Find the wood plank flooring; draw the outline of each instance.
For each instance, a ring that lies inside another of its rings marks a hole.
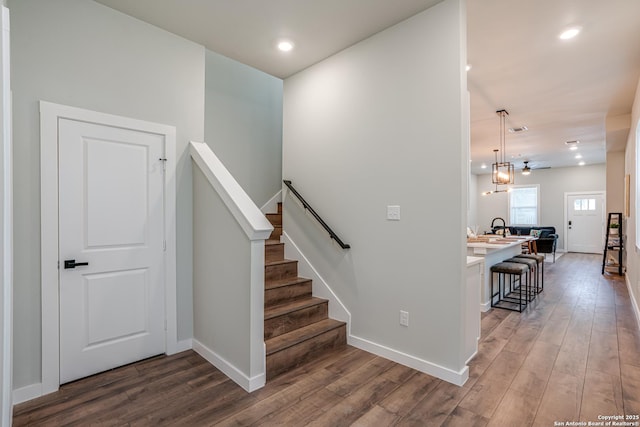
[[[318,360],[273,379],[262,389],[249,395],[191,350],[169,357],[157,357],[65,385],[56,393],[15,406],[14,426],[102,425],[107,426],[217,425],[222,426],[463,426],[552,426],[569,421],[598,421],[598,415],[640,415],[640,334],[623,277],[600,274],[600,255],[565,254],[554,264],[545,264],[545,289],[523,314],[495,309],[483,315],[480,351],[470,364],[470,380],[461,388],[352,347],[325,355]]]

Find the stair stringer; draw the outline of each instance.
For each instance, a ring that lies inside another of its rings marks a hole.
[[[329,301],[329,317],[346,323],[347,340],[347,344],[351,344],[351,314],[346,307],[314,267],[296,244],[283,229],[281,240],[284,244],[285,258],[298,260],[298,270],[299,276],[308,278],[312,280],[312,293],[314,297],[326,299]]]
[[[272,213],[277,212],[277,205],[282,202],[282,190],[280,190],[269,200],[260,208],[263,214]]]

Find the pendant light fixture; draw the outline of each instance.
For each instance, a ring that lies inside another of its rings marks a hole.
[[[529,161],[524,161],[524,166],[522,170],[522,175],[524,175],[526,176],[531,174],[531,169],[528,165]]]
[[[509,113],[504,109],[496,111],[500,118],[500,150],[494,150],[495,156],[495,162],[492,166],[492,183],[499,185],[505,185],[514,184],[514,165],[511,163],[505,160],[506,144],[506,117]],[[501,151],[499,159],[498,151]]]

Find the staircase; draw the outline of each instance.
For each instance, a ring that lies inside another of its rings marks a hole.
[[[282,205],[278,203],[278,213],[266,214],[274,229],[269,239],[265,242],[265,289],[264,336],[266,347],[266,370],[267,380],[314,359],[324,353],[346,345],[346,323],[328,318],[328,300],[312,297],[312,280],[298,277],[297,261],[284,259],[284,243],[279,242],[282,231]]]

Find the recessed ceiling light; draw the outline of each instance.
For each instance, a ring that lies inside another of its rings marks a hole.
[[[509,128],[508,131],[511,133],[516,133],[523,132],[528,130],[528,127],[523,125],[523,126],[513,128]]]
[[[582,155],[581,154],[577,154],[575,157],[575,159],[581,159],[582,157]]]
[[[467,64],[466,67],[466,71],[468,71],[472,68],[471,64]]]
[[[560,39],[565,40],[571,39],[578,35],[580,31],[580,27],[574,27],[567,29],[560,34],[559,37]]]
[[[291,51],[294,47],[294,45],[291,41],[285,40],[279,41],[277,46],[280,51],[287,52]]]
[[[574,141],[566,141],[565,144],[566,145],[568,146],[570,150],[577,150],[578,148],[578,144],[581,143],[577,140],[572,140]]]
[[[487,167],[487,165],[483,163],[481,166],[481,169],[486,169]]]
[[[585,164],[585,162],[584,161],[580,161],[579,164],[579,166],[584,166]]]

